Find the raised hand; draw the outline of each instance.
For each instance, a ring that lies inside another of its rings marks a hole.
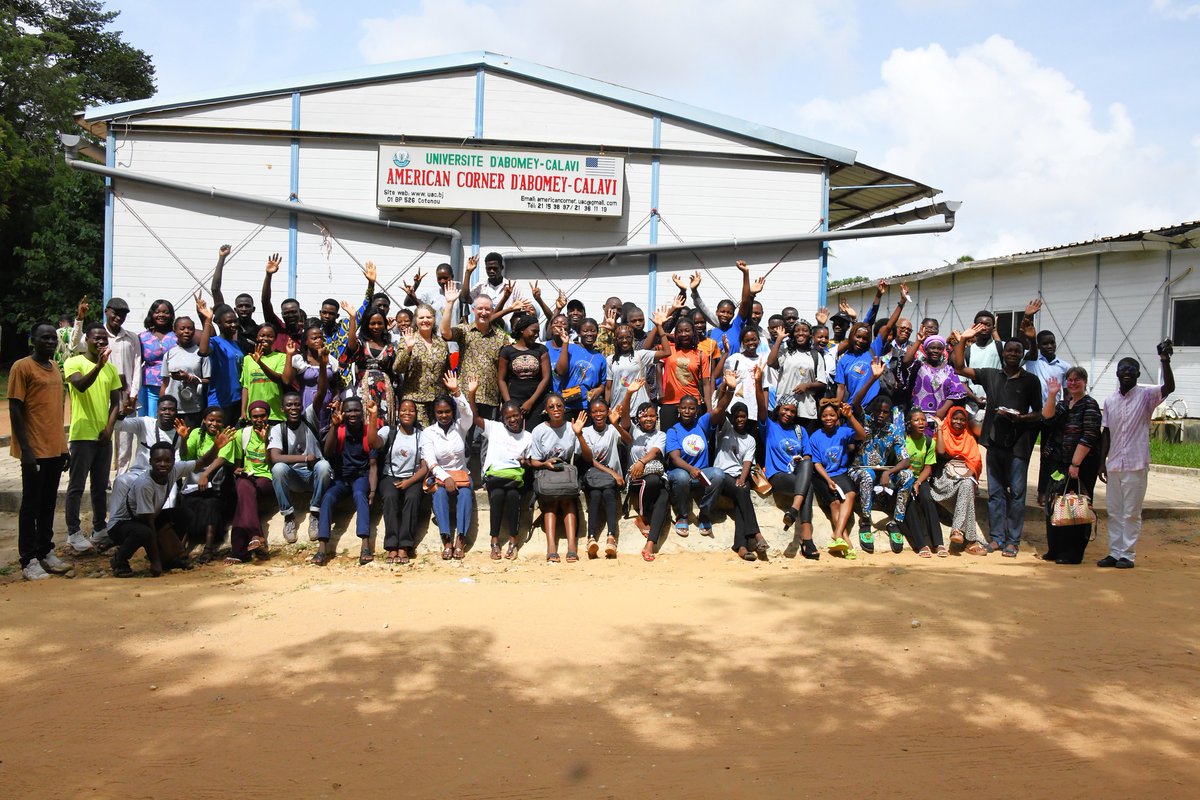
[[[1042,306],[1042,300],[1039,298],[1033,298],[1027,305],[1025,309],[1025,316],[1031,318],[1039,312]]]
[[[765,287],[766,277],[765,275],[752,281],[750,287],[751,293],[756,295],[761,293]]]
[[[364,410],[367,416],[373,418],[378,416],[378,404],[369,394],[363,401]]]
[[[839,299],[839,311],[846,316],[853,320],[857,319],[857,312],[849,305],[848,301],[844,299]]]
[[[541,301],[542,297],[541,291],[538,280],[534,280],[530,285],[530,291],[533,298],[539,302]]]
[[[345,300],[341,300],[339,304],[342,310],[346,312],[348,315],[352,315],[355,313],[353,308],[349,302]]]
[[[86,294],[79,302],[77,306],[77,319],[81,320],[85,319],[90,307]]]
[[[978,324],[974,324],[963,335],[964,340],[969,342],[975,340],[977,336],[985,330],[986,326]]]
[[[738,379],[738,373],[736,370],[726,369],[723,374],[723,387],[730,387],[737,383]]]
[[[281,264],[281,258],[279,253],[274,253],[268,258],[265,270],[267,275],[272,275],[278,272]]]
[[[111,356],[112,349],[111,346],[102,349],[99,353],[98,363],[102,366],[108,363]]]
[[[260,342],[251,354],[251,358],[257,363],[261,365],[262,358],[265,354],[266,346]]]
[[[575,419],[572,423],[572,430],[577,436],[580,435],[586,426],[587,422],[587,415],[585,411],[580,411]]]
[[[479,379],[473,376],[469,380],[467,386],[467,394],[473,397],[476,393],[479,387]]]
[[[681,292],[686,292],[687,286],[683,278],[679,275],[673,273],[671,277],[673,282],[676,286]]]
[[[560,313],[564,307],[565,308],[568,303],[568,298],[565,292],[560,287],[558,296],[555,305],[555,314]]]
[[[454,395],[458,392],[459,385],[457,376],[452,370],[447,370],[442,377],[442,382],[449,394]]]
[[[747,262],[740,259],[735,261],[735,265],[739,271],[745,273],[749,271]]]
[[[730,351],[730,345],[727,334],[722,334],[721,341],[721,351],[729,355]]]
[[[478,266],[478,255],[471,255],[468,259],[465,272],[468,275],[472,274]]]
[[[617,313],[618,313],[616,308],[608,308],[605,311],[602,327],[611,331],[616,327]]]
[[[415,347],[418,342],[418,335],[410,330],[403,335],[403,341],[406,348],[410,351]]]
[[[342,405],[340,398],[331,405],[331,414],[330,419],[332,427],[337,427],[343,423]]]
[[[536,313],[533,303],[527,299],[521,299],[515,304],[518,311],[530,314]]]
[[[608,417],[610,424],[615,426],[619,424],[621,416],[620,405],[614,405],[609,412]]]
[[[633,395],[643,387],[646,382],[644,378],[636,378],[631,380],[626,388],[629,395]]]
[[[214,438],[214,446],[219,450],[231,442],[236,434],[234,427],[224,427]]]
[[[686,299],[680,295],[676,295],[672,300],[669,306],[668,314],[672,314],[683,309],[686,305]]]
[[[328,346],[323,344],[317,351],[317,356],[323,368],[327,364],[330,353]]]
[[[888,280],[880,278],[877,283],[877,294],[881,296],[886,293],[889,286]]]
[[[402,282],[402,291],[408,296],[415,297],[415,295],[419,282],[414,282],[412,285],[406,282]]]
[[[413,290],[415,291],[420,285],[426,274],[424,273],[418,268],[413,280]]]
[[[693,290],[697,289],[700,285],[702,280],[702,276],[700,272],[696,271],[690,278],[690,288]]]
[[[671,308],[667,305],[663,305],[656,311],[652,314],[651,319],[654,324],[658,326],[662,326],[668,318],[668,309]]]
[[[900,286],[901,294],[903,299],[906,304],[912,301],[912,299],[906,282],[902,282]]]
[[[763,370],[761,364],[755,363],[752,368],[751,372],[754,383],[757,384],[761,382],[763,375]]]
[[[815,320],[820,325],[826,325],[829,318],[830,313],[827,307],[821,306],[823,307],[818,308],[815,314]]]
[[[871,367],[872,375],[877,379],[885,372],[886,366],[881,358],[877,357],[872,360]]]
[[[842,417],[848,419],[853,416],[853,407],[849,403],[843,402],[840,406],[839,411]]]
[[[372,283],[376,282],[378,273],[377,268],[373,261],[369,260],[365,262],[364,269],[364,273],[367,279]]]
[[[231,246],[228,244],[224,244],[219,247],[218,252],[218,256],[222,259],[227,258],[231,254],[232,250]]]
[[[1047,391],[1049,396],[1057,396],[1060,392],[1062,387],[1061,382],[1055,375],[1047,379]]]
[[[299,344],[293,339],[289,339],[285,346],[285,352],[289,362],[299,351]]]
[[[452,279],[453,280],[448,281],[445,288],[445,296],[448,298],[457,297],[460,289],[460,284]]]
[[[200,292],[196,292],[194,296],[197,313],[201,318],[205,324],[213,318],[213,312],[207,305]]]
[[[177,417],[174,422],[174,429],[180,439],[186,440],[190,434],[190,430],[185,421],[181,418]]]

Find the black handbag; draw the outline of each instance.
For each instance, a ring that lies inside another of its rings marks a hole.
[[[601,489],[612,488],[616,486],[616,479],[609,473],[599,469],[593,466],[588,469],[584,477],[584,481],[589,488],[596,489]]]
[[[535,493],[540,496],[549,497],[561,497],[579,495],[578,471],[573,464],[563,464],[560,469],[554,470],[542,468],[535,471],[533,484]]]

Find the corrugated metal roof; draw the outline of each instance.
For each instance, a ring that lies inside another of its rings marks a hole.
[[[553,68],[486,51],[477,51],[417,59],[305,77],[284,83],[266,83],[231,89],[216,95],[193,94],[172,98],[152,98],[89,109],[84,115],[85,120],[108,120],[149,112],[338,86],[478,68],[511,75],[561,87],[760,141],[845,164],[854,164],[856,153],[852,150],[628,88]]]
[[[941,192],[936,189],[855,161],[856,151],[846,148],[573,73],[486,51],[475,51],[391,63],[298,78],[290,81],[257,84],[230,89],[216,94],[192,94],[175,97],[157,97],[88,109],[82,116],[83,122],[102,122],[154,112],[323,89],[339,86],[478,69],[524,78],[652,112],[675,119],[835,162],[830,171],[831,188],[828,227],[833,230],[921,198],[933,197]]]
[[[1043,261],[1096,253],[1144,250],[1161,250],[1200,247],[1200,220],[1199,220],[1083,241],[1058,245],[991,258],[944,265],[920,271],[894,275],[887,278],[890,283],[923,280],[947,275],[1016,264]],[[875,287],[878,278],[838,287],[834,293],[850,292]]]

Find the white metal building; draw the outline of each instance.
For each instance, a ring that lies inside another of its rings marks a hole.
[[[925,316],[939,319],[943,334],[970,326],[978,310],[993,310],[1001,336],[1011,336],[1029,301],[1040,296],[1044,305],[1036,320],[1037,329],[1056,333],[1059,357],[1088,369],[1090,392],[1101,402],[1116,389],[1115,366],[1122,357],[1133,356],[1142,364],[1142,383],[1160,380],[1156,344],[1169,336],[1176,345],[1172,365],[1178,388],[1166,404],[1174,416],[1200,416],[1200,249],[1200,223],[1196,221],[994,258],[950,265],[890,278],[889,294],[880,304],[889,308],[905,280],[916,307],[905,311],[916,323]],[[874,298],[876,284],[864,282],[836,290],[855,307],[867,308]]]
[[[845,238],[946,231],[953,227],[953,203],[879,216],[938,194],[937,189],[858,163],[854,151],[591,79],[487,52],[431,58],[204,96],[139,101],[88,110],[77,121],[105,143],[102,166],[79,160],[72,164],[108,176],[104,296],[120,295],[138,312],[160,295],[190,309],[190,295],[208,284],[218,245],[234,245],[224,284],[227,299],[242,291],[258,296],[267,255],[279,251],[287,264],[273,285],[274,301],[294,295],[311,315],[325,296],[352,299],[362,290],[361,265],[369,259],[380,265],[380,287],[399,299],[401,282],[446,260],[459,266],[464,253],[498,251],[510,256],[509,278],[549,281],[595,310],[611,294],[650,307],[672,295],[671,273],[706,269],[705,298],[736,297],[741,283],[732,261],[744,257],[757,275],[776,265],[764,301],[769,309],[788,304],[811,308],[824,301],[826,241]],[[935,214],[945,217],[944,223],[901,225]],[[529,259],[527,251],[559,250]]]

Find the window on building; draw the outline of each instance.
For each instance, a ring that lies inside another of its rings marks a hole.
[[[1024,312],[1008,311],[995,311],[996,323],[996,329],[1001,341],[1006,341],[1010,339],[1017,338],[1017,327]]]
[[[1172,319],[1172,341],[1177,346],[1200,346],[1200,298],[1186,298],[1173,300]]]

